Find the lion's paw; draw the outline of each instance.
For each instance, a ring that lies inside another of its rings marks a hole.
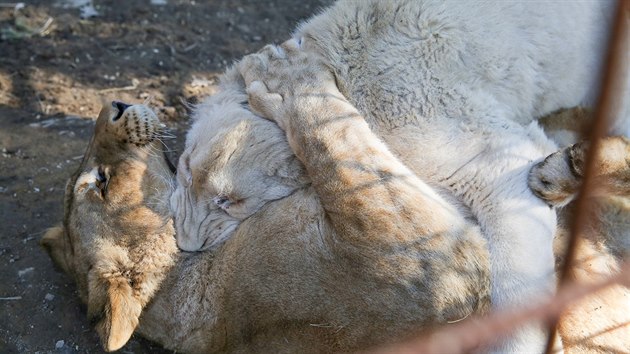
[[[312,111],[314,106],[327,106],[327,100],[340,100],[346,102],[336,85],[334,74],[324,62],[323,58],[314,51],[305,50],[304,43],[299,39],[291,39],[278,46],[270,45],[266,46],[257,53],[246,56],[237,65],[239,72],[243,78],[249,98],[250,108],[256,113],[264,117],[275,121],[285,131],[289,121],[300,114],[304,110],[308,113]]]
[[[535,195],[547,202],[550,206],[557,207],[565,206],[574,199],[580,187],[582,180],[585,156],[588,145],[587,143],[579,143],[550,155],[541,162],[535,165],[530,172],[529,177],[529,186]]]

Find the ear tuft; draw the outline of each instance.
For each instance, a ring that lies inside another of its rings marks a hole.
[[[96,330],[99,335],[104,349],[109,352],[117,350],[124,346],[132,335],[139,322],[139,318],[142,311],[142,306],[139,300],[134,296],[132,288],[128,279],[123,276],[118,276],[106,279],[95,279],[99,284],[91,290],[88,306],[88,315],[92,318],[97,318]]]
[[[40,241],[40,245],[44,248],[51,258],[56,266],[66,273],[69,273],[69,266],[67,262],[66,255],[65,228],[60,225],[48,229]]]

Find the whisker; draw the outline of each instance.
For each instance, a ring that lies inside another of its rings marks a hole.
[[[149,106],[151,103],[154,97],[154,95],[151,95],[147,96],[147,97],[143,103],[145,105]]]
[[[173,139],[177,138],[177,136],[173,134],[165,132],[155,132],[154,134],[153,132],[153,137],[165,138],[169,139]]]

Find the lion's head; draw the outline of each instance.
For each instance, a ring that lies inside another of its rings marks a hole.
[[[162,152],[162,145],[159,138],[162,125],[152,111],[144,105],[127,105],[118,101],[102,108],[96,123],[95,132],[79,168],[66,184],[63,224],[48,230],[41,242],[57,266],[74,277],[82,300],[87,303],[88,317],[94,322],[105,349],[109,351],[118,349],[126,343],[136,327],[142,310],[157,289],[159,282],[174,263],[174,257],[177,250],[174,237],[174,231],[166,200],[170,192],[174,171]]]
[[[247,96],[239,89],[228,89],[211,97],[203,104],[198,107],[194,115],[195,122],[189,131],[186,141],[186,148],[179,160],[178,173],[178,185],[171,198],[171,208],[175,214],[178,247],[186,251],[195,251],[215,248],[226,240],[236,229],[239,224],[269,202],[283,198],[307,184],[308,180],[301,164],[288,145],[283,131],[274,123],[254,115],[246,106]]]

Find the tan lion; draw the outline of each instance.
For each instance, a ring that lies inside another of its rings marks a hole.
[[[326,352],[364,349],[470,316],[487,313],[489,302],[489,268],[486,246],[477,227],[407,170],[372,134],[359,141],[352,139],[353,149],[340,156],[334,151],[320,150],[307,166],[310,183],[284,198],[270,202],[242,222],[218,252],[183,253],[177,249],[167,198],[174,177],[159,150],[160,141],[149,141],[143,130],[125,130],[120,127],[137,125],[133,111],[152,118],[147,108],[140,105],[128,107],[105,107],[98,118],[94,138],[79,170],[67,184],[64,225],[51,229],[41,240],[56,264],[73,276],[106,350],[115,350],[124,345],[134,331],[171,349],[187,352],[247,351]],[[238,124],[226,127],[226,137],[246,123],[260,128],[272,137],[284,134],[275,124],[250,114]],[[235,159],[216,160],[227,169],[238,158],[256,166],[262,150],[248,144],[246,149],[235,149]],[[285,140],[280,139],[267,154],[269,162],[284,162],[290,149]],[[344,164],[345,158],[362,162],[366,168],[365,172]],[[344,139],[321,141],[328,147],[341,147]],[[389,171],[395,178],[385,179],[368,171]],[[145,120],[149,127],[157,127],[158,121],[154,118]],[[371,134],[364,122],[359,134]],[[329,191],[314,188],[323,184],[333,188]],[[379,157],[369,161],[360,156]]]

